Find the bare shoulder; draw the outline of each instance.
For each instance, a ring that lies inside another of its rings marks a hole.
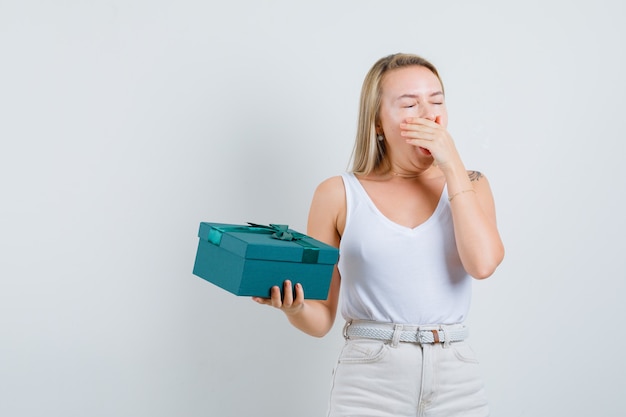
[[[320,183],[317,187],[314,194],[311,208],[332,214],[332,215],[336,216],[345,210],[345,187],[341,176],[335,176],[327,179]]]
[[[337,246],[344,227],[346,206],[345,199],[345,188],[341,176],[335,176],[325,180],[318,185],[313,196],[309,213],[308,230],[309,235],[322,241],[332,245]]]
[[[341,176],[333,176],[321,182],[317,187],[315,193],[316,197],[327,199],[335,199],[339,198],[343,199],[345,191],[343,180]]]
[[[490,188],[489,182],[485,174],[480,171],[474,170],[467,170],[467,174],[474,189],[479,190],[483,189],[487,190],[491,189]]]
[[[467,173],[469,178],[471,182],[476,182],[481,180],[482,179],[486,179],[483,173],[479,171],[475,170],[467,170]]]
[[[491,187],[487,178],[482,172],[474,170],[467,170],[467,173],[470,180],[473,188],[478,194],[480,199],[485,207],[489,208],[490,213],[494,211],[494,201],[492,192]]]

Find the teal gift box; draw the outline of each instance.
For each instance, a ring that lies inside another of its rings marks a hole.
[[[201,222],[198,235],[199,241],[194,265],[193,274],[198,276],[236,295],[269,297],[271,287],[277,285],[282,289],[283,282],[288,279],[303,286],[306,299],[326,299],[334,267],[338,260],[339,253],[338,249],[303,234],[290,229],[285,225],[261,225],[250,223],[243,225]]]

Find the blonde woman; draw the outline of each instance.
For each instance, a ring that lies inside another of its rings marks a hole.
[[[327,300],[305,300],[302,285],[285,280],[282,300],[280,288],[273,287],[270,298],[254,298],[257,302],[281,309],[295,327],[313,336],[322,337],[333,327],[340,296],[346,341],[335,369],[328,416],[486,416],[489,412],[477,360],[466,341],[467,329],[464,324],[470,305],[472,279],[483,279],[492,275],[505,254],[497,227],[494,201],[487,178],[479,172],[467,170],[446,127],[448,122],[444,88],[436,68],[422,57],[408,54],[394,54],[381,59],[370,69],[363,83],[357,133],[351,171],[324,181],[316,189],[310,209],[307,234],[340,249],[340,259],[334,274]]]

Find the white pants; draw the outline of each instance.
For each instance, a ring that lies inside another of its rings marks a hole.
[[[384,342],[379,340],[355,338],[347,340],[339,358],[333,377],[328,417],[402,417],[406,416],[441,417],[445,416],[484,417],[490,415],[477,360],[471,348],[465,341],[448,343],[445,347],[442,343],[430,344]]]

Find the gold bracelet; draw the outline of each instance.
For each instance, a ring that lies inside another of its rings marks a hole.
[[[474,192],[475,194],[475,190],[473,189],[467,189],[458,192],[454,194],[450,197],[448,198],[450,203],[456,196],[457,196],[464,193],[469,192]]]

